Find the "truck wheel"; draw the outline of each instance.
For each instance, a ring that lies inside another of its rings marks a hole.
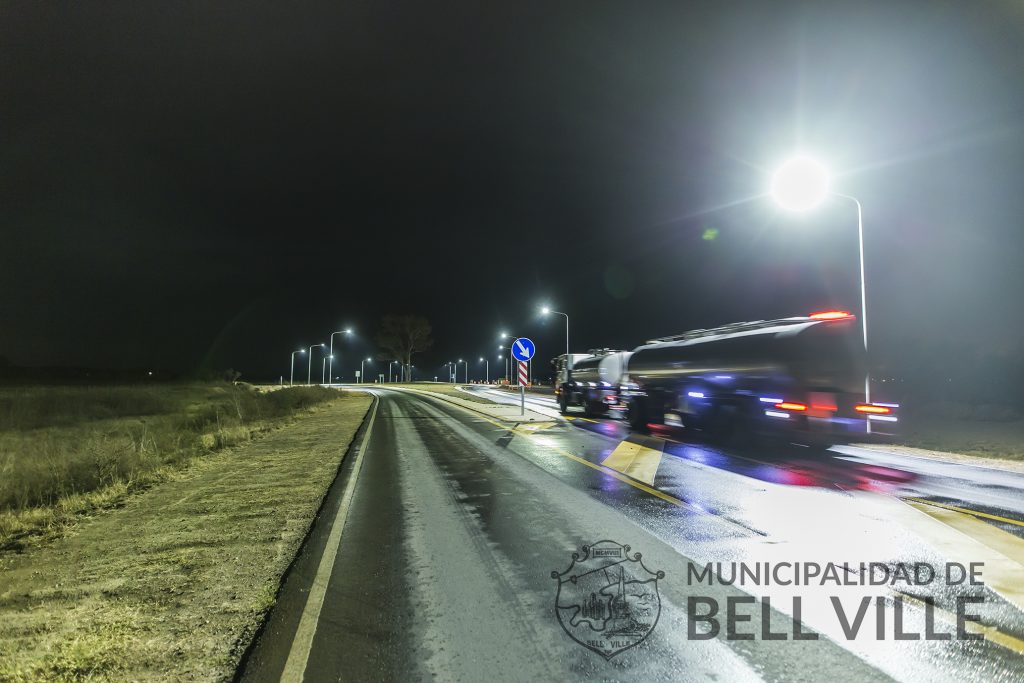
[[[564,390],[559,393],[558,405],[560,413],[564,415],[568,414],[568,401],[566,392]]]
[[[594,408],[594,403],[586,393],[585,393],[582,401],[584,409],[584,415],[589,418],[595,417],[597,414]]]
[[[647,420],[645,403],[641,397],[633,397],[628,404],[628,418],[629,424],[632,430],[638,432],[647,432]]]

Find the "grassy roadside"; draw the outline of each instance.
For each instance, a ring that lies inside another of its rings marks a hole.
[[[312,406],[337,397],[337,392],[312,386],[267,393],[242,385],[216,384],[177,384],[173,385],[84,387],[33,387],[0,389],[0,548],[19,547],[43,531],[57,531],[80,515],[117,504],[125,495],[165,480],[190,459],[254,438]]]
[[[372,399],[365,395],[348,393],[263,438],[196,459],[165,482],[127,499],[123,507],[79,523],[72,533],[21,553],[0,553],[0,680],[228,680],[274,598],[281,577],[298,548]]]

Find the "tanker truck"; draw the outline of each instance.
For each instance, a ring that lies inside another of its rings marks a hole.
[[[876,439],[894,434],[898,405],[866,401],[866,364],[864,347],[856,317],[844,311],[829,311],[798,317],[737,323],[650,340],[630,352],[605,350],[555,359],[559,370],[556,389],[563,414],[572,406],[582,406],[588,415],[624,412],[633,430],[644,431],[652,425],[679,426],[716,435],[779,435],[808,445],[825,446],[846,441]]]
[[[634,430],[645,430],[651,424],[675,424],[717,435],[756,434],[784,436],[815,447],[855,440],[864,440],[892,435],[898,404],[866,402],[866,358],[860,329],[855,316],[843,311],[827,311],[800,317],[739,323],[652,340],[634,350],[621,379],[619,394],[626,405],[629,422]]]

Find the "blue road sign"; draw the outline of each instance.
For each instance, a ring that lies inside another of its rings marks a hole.
[[[520,361],[528,361],[535,355],[535,344],[528,338],[517,338],[512,345],[512,353],[515,358]]]

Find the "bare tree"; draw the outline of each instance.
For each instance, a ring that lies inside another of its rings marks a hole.
[[[402,363],[405,368],[405,377],[411,380],[411,362],[413,354],[427,350],[433,343],[431,336],[431,327],[428,321],[421,316],[411,315],[388,315],[382,319],[376,339],[376,343],[391,357]]]

